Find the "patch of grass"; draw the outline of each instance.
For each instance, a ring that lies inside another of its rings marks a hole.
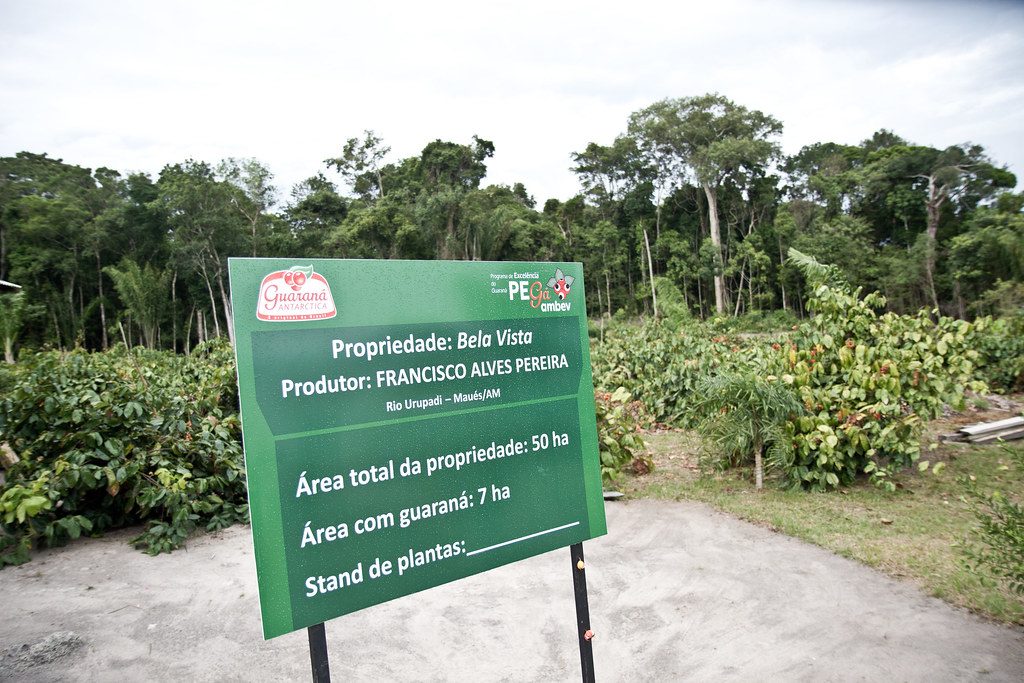
[[[627,496],[700,501],[737,517],[807,541],[895,576],[916,582],[932,595],[1006,623],[1024,624],[1024,598],[967,569],[960,545],[969,538],[978,521],[965,498],[962,479],[973,476],[982,492],[997,489],[1010,495],[1024,493],[1024,473],[1014,466],[1006,448],[1024,448],[1024,444],[979,447],[960,444],[943,444],[921,458],[947,464],[940,474],[906,472],[898,478],[899,489],[891,494],[864,483],[836,492],[819,493],[783,491],[766,482],[766,489],[756,493],[750,469],[738,469],[725,472],[701,473],[697,467],[700,439],[690,432],[672,431],[644,435],[656,466],[653,473],[644,477],[625,476],[618,486]]]

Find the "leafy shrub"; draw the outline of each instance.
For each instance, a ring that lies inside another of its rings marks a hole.
[[[628,465],[645,472],[654,466],[647,456],[644,444],[638,429],[643,420],[643,405],[633,399],[626,390],[619,388],[614,393],[595,391],[595,403],[602,478],[605,483],[612,483]]]
[[[199,348],[189,357],[120,346],[106,353],[46,352],[24,360],[0,402],[0,439],[8,442],[22,459],[7,472],[8,480],[0,496],[0,565],[25,561],[32,546],[61,544],[80,535],[145,522],[146,530],[133,541],[153,554],[174,549],[199,525],[213,530],[248,520],[233,358],[229,344],[217,340]]]
[[[933,322],[924,310],[918,316],[878,315],[875,310],[884,306],[885,299],[876,293],[861,297],[859,293],[820,284],[810,302],[817,315],[800,326],[788,351],[783,379],[794,387],[807,413],[791,423],[792,457],[784,466],[791,484],[822,489],[850,483],[861,472],[869,474],[876,483],[892,489],[891,474],[914,463],[919,457],[921,420],[936,417],[946,403],[961,406],[966,388],[983,388],[972,380],[979,355],[974,349],[974,328],[969,323],[945,318]]]
[[[979,376],[992,388],[998,391],[1011,392],[1024,390],[1024,313],[998,319],[982,318],[975,321],[977,348],[981,356],[981,365]]]
[[[764,377],[748,373],[723,374],[702,383],[701,392],[705,397],[707,413],[699,428],[714,455],[726,464],[739,465],[754,461],[756,489],[762,488],[764,471],[763,456],[767,450],[769,463],[785,462],[789,454],[791,441],[786,433],[785,426],[802,412],[800,404],[787,386],[771,375]]]
[[[618,324],[607,332],[603,343],[594,346],[591,353],[594,383],[601,390],[610,391],[620,386],[641,401],[654,420],[689,428],[696,427],[704,417],[706,409],[699,387],[703,381],[723,373],[756,371],[766,376],[781,368],[781,357],[772,350],[786,337],[752,338],[713,334],[705,323],[692,321],[675,328],[661,321],[650,321],[640,325]]]
[[[659,315],[664,322],[671,327],[675,327],[692,319],[686,300],[682,293],[671,279],[659,276],[654,278],[655,288],[657,296]]]
[[[785,310],[776,310],[774,311],[753,311],[735,317],[731,316],[716,316],[708,322],[713,331],[721,333],[736,334],[740,333],[769,334],[778,333],[782,330],[787,330],[800,322],[792,312]]]
[[[979,524],[973,540],[964,545],[963,550],[969,566],[974,572],[985,572],[1004,582],[1015,592],[1024,595],[1024,506],[998,490],[984,495],[979,491],[975,482],[968,480],[965,485]],[[1016,448],[1004,447],[1008,453],[1015,461],[1018,468],[1024,469],[1024,448],[1017,446]]]
[[[919,458],[921,421],[937,416],[945,404],[962,405],[966,389],[983,390],[985,386],[974,378],[984,358],[977,349],[987,322],[976,325],[944,317],[933,321],[926,310],[913,317],[878,313],[886,301],[877,292],[862,296],[860,290],[851,291],[835,270],[791,250],[790,260],[803,270],[814,291],[808,304],[815,314],[788,333],[765,337],[721,334],[715,323],[690,322],[675,329],[657,322],[634,325],[617,324],[591,352],[596,385],[605,389],[622,386],[643,402],[655,419],[690,428],[704,423],[721,406],[710,400],[702,384],[726,375],[776,376],[794,392],[804,411],[784,424],[790,447],[774,449],[773,455],[786,480],[794,487],[824,489],[849,484],[863,472],[878,484],[892,490],[891,474],[913,464]]]

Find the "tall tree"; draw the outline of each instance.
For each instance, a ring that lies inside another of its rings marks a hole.
[[[20,292],[12,294],[0,294],[0,338],[3,344],[5,362],[9,364],[15,363],[14,345],[21,331],[24,319],[25,301],[25,293]]]
[[[417,170],[422,189],[418,200],[420,214],[435,237],[438,257],[444,259],[457,258],[464,253],[464,239],[460,239],[460,216],[466,196],[472,191],[477,189],[487,170],[485,160],[494,154],[494,144],[474,135],[472,144],[466,145],[439,140],[429,143],[423,150],[418,161]]]
[[[157,200],[167,213],[171,232],[170,238],[173,252],[181,265],[200,276],[208,294],[217,336],[222,333],[216,311],[219,303],[222,310],[227,336],[233,341],[232,314],[227,285],[227,256],[245,253],[245,228],[239,214],[232,204],[236,188],[216,178],[212,168],[208,163],[189,160],[181,164],[169,165],[162,170],[158,181],[159,193]]]
[[[382,163],[391,150],[372,130],[365,130],[362,139],[354,137],[347,140],[339,157],[325,159],[326,166],[335,168],[345,179],[357,195],[369,200],[384,196],[385,186],[382,169]]]
[[[292,255],[300,256],[316,252],[326,240],[329,233],[340,225],[349,213],[349,202],[337,192],[337,188],[322,174],[317,174],[297,184],[291,192],[292,199],[284,211],[284,218],[288,224],[294,249]]]
[[[782,132],[782,124],[772,116],[741,106],[718,94],[709,94],[704,96],[662,100],[630,116],[629,131],[638,141],[638,147],[650,160],[651,165],[659,169],[659,176],[675,178],[681,183],[680,173],[689,173],[703,190],[706,197],[711,240],[721,255],[722,245],[718,200],[719,190],[725,180],[736,175],[756,173],[779,154],[779,146],[772,138]],[[714,278],[716,310],[720,313],[726,312],[727,296],[724,273],[717,271]]]
[[[105,268],[105,272],[110,275],[120,298],[142,329],[146,347],[153,349],[157,348],[157,340],[160,325],[166,311],[169,295],[170,275],[169,271],[162,271],[149,264],[142,267],[127,257],[121,262],[120,267],[109,266]]]
[[[1024,215],[1019,206],[1012,206],[1011,202],[1003,201],[992,207],[984,207],[977,210],[968,222],[964,232],[952,238],[950,245],[949,260],[954,282],[954,300],[960,317],[966,317],[969,301],[975,313],[993,312],[980,310],[978,304],[987,299],[985,295],[1001,286],[1007,286],[1013,283],[1024,283]],[[1009,198],[1018,197],[1024,199],[1023,195],[1002,195]]]
[[[251,158],[246,159],[228,158],[218,164],[217,173],[237,190],[231,198],[231,203],[248,224],[251,244],[251,253],[254,258],[261,250],[264,233],[269,229],[270,221],[268,213],[276,201],[276,189],[272,183],[273,175],[268,168],[255,159]]]
[[[586,194],[592,198],[601,211],[604,219],[609,220],[613,219],[614,203],[620,200],[626,188],[634,185],[648,176],[640,158],[635,138],[628,136],[618,136],[612,145],[606,146],[590,142],[583,152],[572,153],[571,157],[574,163],[572,170],[578,177]]]
[[[789,176],[785,190],[792,200],[812,202],[823,210],[825,220],[831,220],[848,208],[858,182],[856,167],[864,152],[858,147],[829,142],[807,145],[796,154],[785,159],[781,169]]]
[[[938,256],[938,235],[945,212],[962,214],[972,211],[980,201],[1016,184],[1016,177],[1004,168],[995,167],[980,145],[954,145],[941,150],[936,148],[903,144],[891,145],[871,154],[866,169],[867,178],[885,189],[887,204],[901,215],[916,215],[923,218],[923,269],[931,305],[938,310],[939,298],[936,283],[936,268]]]

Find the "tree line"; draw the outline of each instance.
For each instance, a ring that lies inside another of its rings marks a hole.
[[[614,140],[596,141],[569,155],[581,192],[565,200],[550,198],[539,207],[524,185],[482,185],[495,144],[475,136],[467,142],[430,141],[417,156],[394,160],[387,143],[371,131],[348,140],[317,172],[280,198],[271,170],[255,159],[189,160],[166,165],[157,176],[81,167],[29,151],[0,159],[0,278],[23,285],[22,296],[0,295],[0,331],[10,361],[14,345],[105,348],[118,341],[185,352],[208,338],[231,335],[231,311],[226,265],[228,256],[583,261],[587,272],[587,300],[592,315],[660,315],[667,306],[701,317],[781,310],[804,316],[806,284],[786,256],[790,247],[837,266],[854,285],[881,291],[896,311],[929,308],[963,318],[1018,308],[1024,299],[1024,194],[1012,192],[1017,179],[976,144],[963,143],[940,149],[914,144],[885,129],[858,144],[815,143],[788,157],[781,154],[782,121],[717,94],[662,100],[632,114]]]

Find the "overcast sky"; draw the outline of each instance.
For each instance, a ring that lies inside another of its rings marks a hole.
[[[270,167],[284,199],[293,184],[323,169],[323,159],[339,155],[345,140],[371,128],[392,147],[392,159],[415,155],[434,138],[468,143],[474,133],[496,144],[486,183],[523,182],[540,203],[548,197],[568,198],[579,191],[569,156],[592,142],[609,143],[625,129],[629,114],[660,99],[719,92],[738,103],[773,115],[784,123],[783,150],[789,154],[814,141],[857,143],[883,126],[916,143],[941,147],[967,141],[983,144],[993,159],[1024,177],[1024,2],[825,2],[714,0],[697,3],[516,1],[430,2],[147,2],[0,0],[0,156],[33,150],[79,165],[157,174],[163,165],[193,158],[214,162],[228,156],[257,158]]]

